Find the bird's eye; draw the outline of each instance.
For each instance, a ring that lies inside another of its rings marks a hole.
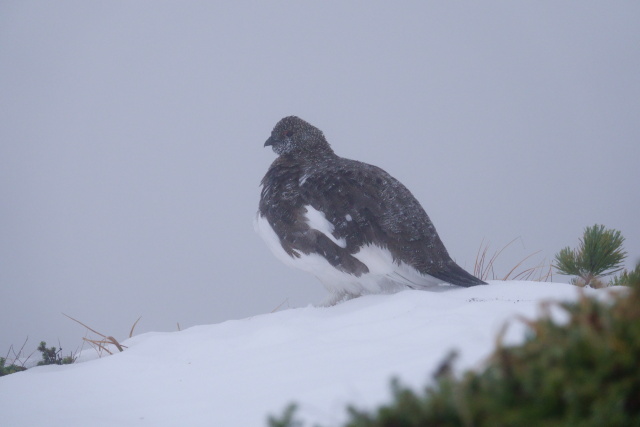
[[[293,135],[293,131],[289,130],[290,131],[287,131],[283,134],[287,137],[291,137]]]

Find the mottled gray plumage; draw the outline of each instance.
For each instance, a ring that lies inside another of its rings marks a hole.
[[[416,289],[427,288],[434,280],[464,287],[485,284],[461,268],[450,258],[431,221],[419,203],[405,186],[382,169],[368,164],[339,157],[333,151],[320,130],[299,118],[291,115],[277,123],[265,145],[270,146],[279,156],[272,164],[262,181],[262,189],[258,218],[265,219],[277,236],[284,252],[294,260],[305,255],[318,254],[328,262],[327,268],[337,269],[356,282],[360,276],[370,274],[370,267],[358,255],[361,248],[371,245],[389,250],[395,264],[406,264],[419,272],[418,279],[401,277],[399,283]],[[325,230],[313,228],[309,220],[309,206],[322,213],[333,229]],[[323,273],[313,272],[324,282]]]

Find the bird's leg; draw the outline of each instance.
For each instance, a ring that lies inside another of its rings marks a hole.
[[[339,303],[352,299],[357,296],[346,292],[333,292],[335,293],[330,293],[328,297],[323,300],[317,307],[328,307],[333,306]]]

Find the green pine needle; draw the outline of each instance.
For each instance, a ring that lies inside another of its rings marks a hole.
[[[596,284],[600,277],[621,271],[626,254],[622,247],[624,239],[620,231],[612,229],[606,229],[604,225],[595,225],[585,229],[584,234],[577,249],[563,248],[556,256],[555,268],[562,274],[579,276],[583,286]]]
[[[634,283],[640,283],[640,262],[638,262],[633,270],[629,271],[626,270],[618,276],[615,277],[610,281],[609,286],[630,286]]]

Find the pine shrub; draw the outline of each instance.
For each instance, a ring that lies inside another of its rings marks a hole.
[[[622,246],[624,239],[620,231],[612,229],[605,229],[604,225],[595,225],[586,229],[577,249],[563,248],[555,257],[555,267],[561,274],[579,276],[572,283],[581,286],[603,287],[604,283],[599,279],[603,276],[615,273],[622,270],[621,266],[626,256]]]
[[[270,416],[268,419],[268,423],[269,427],[303,427],[303,423],[294,416],[297,410],[297,404],[290,404],[285,409],[281,417],[276,417]]]
[[[38,347],[37,350],[41,352],[42,356],[42,360],[37,363],[38,366],[55,364],[58,365],[70,364],[75,361],[74,357],[71,355],[64,357],[60,356],[62,349],[56,349],[56,347],[46,348],[46,342],[42,341]]]
[[[13,363],[7,366],[7,364],[6,366],[7,361],[4,357],[0,357],[0,377],[6,375],[26,370],[26,368],[22,366],[17,365]]]

